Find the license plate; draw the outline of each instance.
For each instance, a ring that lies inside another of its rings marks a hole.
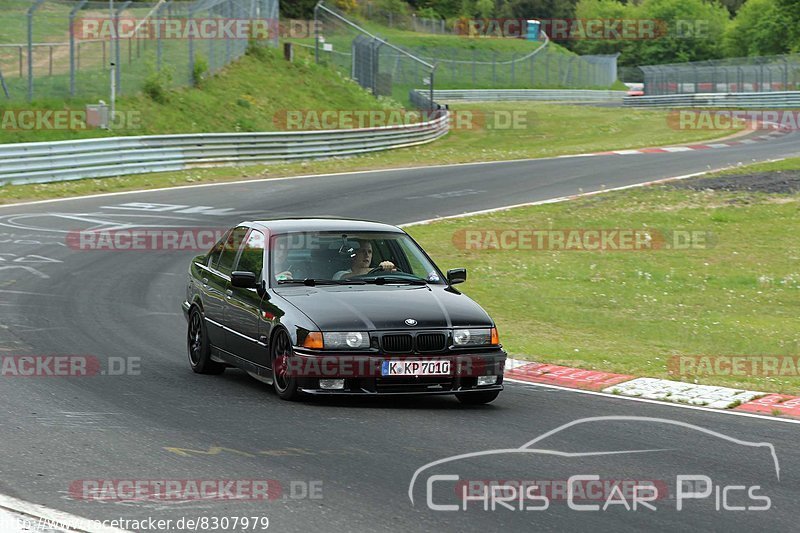
[[[440,359],[438,360],[415,360],[393,361],[383,361],[382,366],[382,376],[426,376],[449,375],[451,370],[450,366],[451,360]]]

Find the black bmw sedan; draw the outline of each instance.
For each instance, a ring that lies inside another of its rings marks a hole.
[[[308,218],[245,222],[233,228],[206,254],[195,257],[190,266],[183,309],[188,322],[187,344],[190,366],[196,373],[219,374],[230,366],[245,370],[253,377],[272,385],[280,398],[292,400],[308,395],[359,395],[454,394],[464,404],[490,403],[501,392],[506,354],[501,347],[494,322],[481,307],[453,286],[466,280],[465,269],[451,269],[444,275],[414,240],[400,228],[382,223],[342,219]]]

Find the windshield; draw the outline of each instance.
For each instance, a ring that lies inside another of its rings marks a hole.
[[[366,233],[350,234],[339,232],[301,232],[273,236],[270,248],[271,285],[279,285],[300,283],[311,279],[317,283],[340,284],[355,283],[362,284],[369,283],[444,284],[441,273],[410,237],[403,233]]]

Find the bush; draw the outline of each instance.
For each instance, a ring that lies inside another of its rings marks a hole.
[[[256,42],[251,40],[248,44],[246,51],[246,55],[250,56],[262,62],[268,61],[270,57],[270,49],[267,47]]]
[[[147,66],[147,73],[143,85],[143,93],[155,102],[162,104],[166,103],[169,99],[169,90],[172,80],[172,71],[170,67],[163,67],[159,71],[154,64],[150,63]]]
[[[193,85],[196,87],[200,85],[202,80],[209,69],[208,63],[206,59],[201,55],[196,55],[195,57],[193,71]]]

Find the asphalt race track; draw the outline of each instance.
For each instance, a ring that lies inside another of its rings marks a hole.
[[[566,158],[377,172],[187,188],[0,208],[0,355],[88,354],[99,358],[140,358],[141,375],[74,377],[5,377],[0,380],[0,493],[90,518],[174,518],[201,516],[266,516],[275,531],[491,531],[556,530],[637,531],[643,530],[786,531],[796,529],[800,489],[797,424],[604,397],[511,383],[493,405],[463,409],[454,398],[283,402],[265,385],[234,369],[217,376],[193,375],[186,360],[186,324],[180,310],[190,253],[76,251],[64,245],[69,230],[130,225],[228,227],[242,220],[290,215],[336,215],[401,223],[639,183],[752,161],[799,154],[798,134],[791,134],[766,142],[706,151]],[[459,483],[429,477],[433,472],[469,480],[513,480],[562,481],[579,474],[594,474],[605,480],[649,480],[673,490],[635,511],[616,504],[600,510],[572,510],[563,494],[552,493],[547,509],[519,509],[518,502],[485,511],[482,502],[471,502],[467,511],[431,510],[428,504],[453,504]],[[282,488],[281,496],[269,501],[83,501],[70,491],[83,480],[102,479],[276,480]],[[416,471],[432,461],[483,450],[514,449],[572,421],[601,416],[649,417],[684,423],[621,419],[587,421],[542,438],[534,447],[559,453],[512,451],[464,459],[423,470],[409,486]],[[684,500],[680,512],[674,489],[678,475],[709,476],[714,486],[709,498]],[[734,507],[761,506],[765,503],[746,494],[768,496],[769,510],[730,510]],[[133,203],[166,204],[163,211],[144,210]],[[745,443],[772,443],[775,458],[767,447]]]

